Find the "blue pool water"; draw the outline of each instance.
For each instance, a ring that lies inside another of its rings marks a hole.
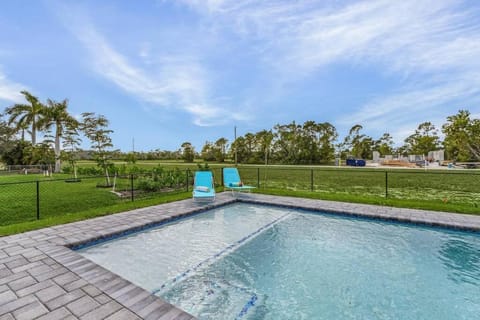
[[[207,212],[157,228],[80,250],[83,255],[202,319],[477,319],[480,313],[480,236],[475,234],[378,221],[319,214],[282,208],[241,204],[235,204]]]

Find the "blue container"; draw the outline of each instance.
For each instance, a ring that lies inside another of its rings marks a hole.
[[[346,159],[346,165],[349,166],[356,166],[356,159]]]
[[[356,159],[356,166],[364,167],[366,165],[366,161],[362,159],[358,159],[357,161]]]

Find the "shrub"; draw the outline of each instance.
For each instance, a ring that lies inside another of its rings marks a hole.
[[[146,176],[144,177],[139,177],[137,180],[137,188],[140,190],[153,192],[155,191],[159,191],[161,187],[161,186],[158,181],[156,181],[151,177]]]

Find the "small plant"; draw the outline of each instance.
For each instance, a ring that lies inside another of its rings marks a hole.
[[[60,153],[60,159],[68,162],[71,169],[69,173],[73,173],[74,179],[77,179],[77,155],[81,141],[79,137],[78,128],[78,123],[67,123],[64,134],[63,139],[63,146],[64,150]]]
[[[177,168],[173,170],[165,170],[163,167],[159,166],[154,168],[145,175],[137,178],[136,188],[148,192],[159,191],[166,188],[179,188],[184,186],[186,179],[186,172],[183,171]]]
[[[135,164],[137,161],[136,157],[136,153],[135,152],[132,152],[128,153],[125,157],[125,161],[129,164]]]
[[[161,184],[152,177],[144,176],[146,177],[139,177],[137,180],[137,188],[144,191],[151,192],[159,191],[161,187]]]
[[[109,135],[114,131],[108,129],[108,120],[102,115],[96,115],[90,112],[82,113],[83,121],[82,129],[85,135],[91,142],[91,146],[94,150],[94,159],[96,160],[97,164],[104,172],[106,180],[106,186],[111,186],[109,172],[113,165],[109,160],[109,154],[107,149],[113,147],[112,140]]]

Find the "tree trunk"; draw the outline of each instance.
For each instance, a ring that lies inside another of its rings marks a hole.
[[[36,142],[36,125],[35,116],[32,122],[31,138],[32,142],[31,140],[33,146],[35,146]]]
[[[58,128],[57,126],[55,137],[55,168],[54,172],[58,174],[61,170],[60,150],[60,133]]]
[[[107,186],[110,186],[110,179],[108,171],[108,168],[105,167],[105,174]]]

